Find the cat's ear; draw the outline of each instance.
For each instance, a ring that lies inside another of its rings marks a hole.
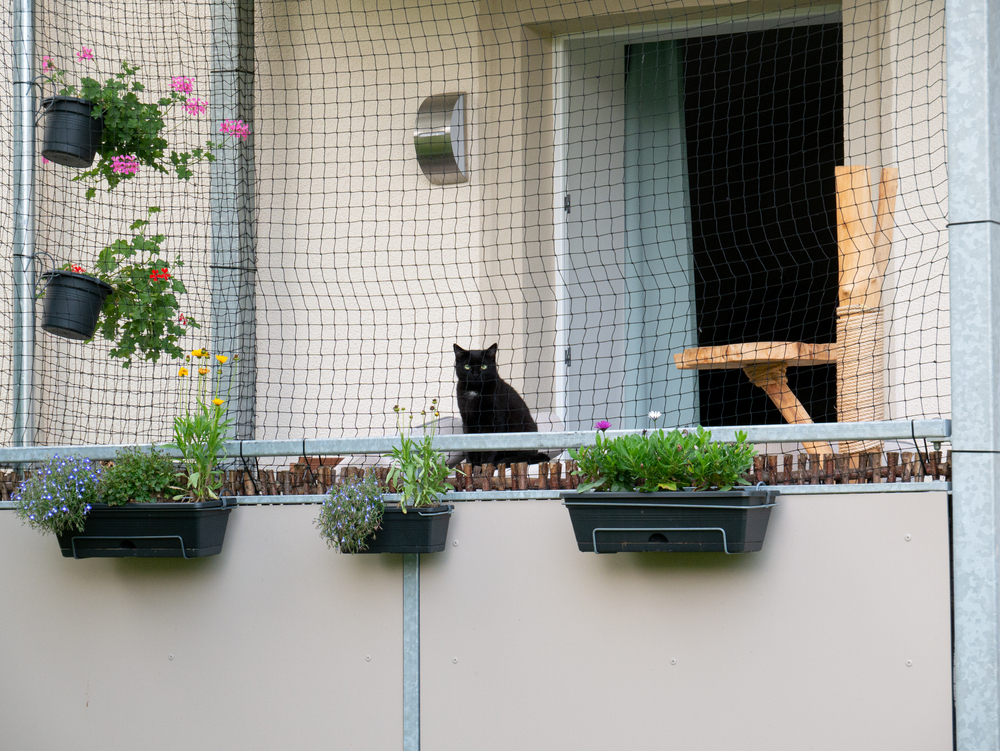
[[[486,356],[493,362],[495,363],[498,348],[498,344],[495,343],[485,351]]]
[[[457,358],[461,358],[464,356],[468,356],[469,352],[461,347],[456,342],[453,346],[454,348],[454,352]]]

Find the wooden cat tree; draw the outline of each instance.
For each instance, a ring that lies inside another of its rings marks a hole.
[[[799,342],[757,342],[689,349],[673,356],[678,369],[716,369],[741,368],[754,384],[765,391],[789,424],[813,423],[809,413],[788,387],[787,367],[837,363],[837,404],[838,422],[876,421],[884,419],[884,327],[881,306],[881,290],[891,247],[894,224],[893,215],[898,185],[898,172],[892,168],[881,168],[878,208],[873,212],[868,168],[864,166],[836,167],[837,218],[839,261],[839,287],[836,344],[810,344]],[[840,443],[840,453],[851,454],[881,452],[882,444],[877,441],[849,441]],[[809,454],[833,454],[833,448],[828,442],[802,442]]]

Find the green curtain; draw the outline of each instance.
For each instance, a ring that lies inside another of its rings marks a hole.
[[[674,365],[673,355],[697,344],[686,141],[684,118],[683,61],[679,42],[667,41],[627,46],[628,61],[625,98],[625,253],[627,341],[626,345],[625,420],[637,428],[652,427],[647,413],[659,410],[672,424],[666,427],[698,423],[698,372],[680,370]]]

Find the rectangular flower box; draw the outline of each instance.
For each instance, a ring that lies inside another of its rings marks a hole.
[[[731,554],[761,550],[771,510],[779,493],[775,488],[748,488],[726,491],[684,491],[651,493],[569,492],[560,494],[569,512],[580,551],[603,553],[632,552],[721,552]]]
[[[365,539],[366,549],[361,553],[397,553],[404,554],[442,552],[446,545],[450,517],[454,510],[453,504],[443,504],[433,507],[411,508],[404,514],[398,506],[386,506],[383,514],[381,527],[372,536]]]
[[[221,552],[229,515],[235,505],[231,499],[222,498],[206,502],[130,503],[123,506],[96,504],[88,515],[83,531],[71,531],[56,535],[64,556],[76,558],[105,557],[177,557],[190,558],[215,555]]]

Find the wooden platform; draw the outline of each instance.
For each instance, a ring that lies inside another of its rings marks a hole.
[[[783,363],[787,367],[832,364],[837,363],[836,344],[811,344],[799,342],[753,342],[737,344],[692,348],[674,355],[675,362],[677,369],[691,369],[706,370],[743,368],[748,366]]]

